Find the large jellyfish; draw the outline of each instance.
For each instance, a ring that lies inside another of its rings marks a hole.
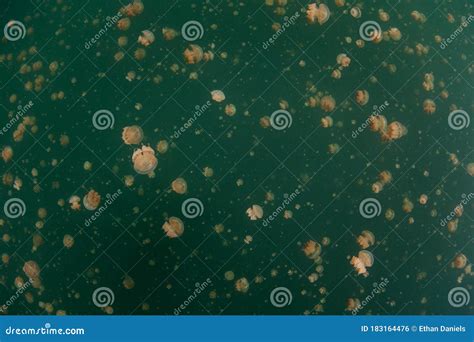
[[[148,146],[143,146],[135,151],[132,156],[132,163],[133,161],[135,171],[139,174],[149,174],[153,172],[158,165],[158,161],[152,148]]]

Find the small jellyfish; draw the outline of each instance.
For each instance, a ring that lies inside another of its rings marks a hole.
[[[302,249],[307,258],[314,260],[317,259],[320,255],[322,250],[321,245],[317,242],[313,240],[309,240],[303,245],[303,249]]]
[[[68,248],[69,249],[73,247],[74,243],[74,237],[68,234],[66,234],[63,238],[63,243],[64,247]]]
[[[360,8],[360,7],[355,6],[350,9],[350,13],[352,17],[356,18],[360,18],[362,14],[362,12]]]
[[[321,109],[326,112],[330,112],[334,110],[336,105],[336,102],[332,96],[328,95],[321,97],[320,105]]]
[[[311,24],[315,23],[316,21],[321,25],[322,25],[327,22],[330,16],[330,12],[328,7],[324,4],[320,4],[319,7],[316,3],[312,3],[307,6],[306,15],[307,20]]]
[[[331,72],[331,77],[335,79],[340,79],[342,76],[342,74],[340,70],[338,69],[334,69],[332,73]]]
[[[344,53],[342,53],[338,55],[337,54],[336,61],[341,67],[346,68],[350,65],[351,61],[351,59]]]
[[[346,311],[353,311],[361,307],[361,303],[359,299],[355,298],[348,298],[346,302]]]
[[[162,29],[162,32],[164,40],[169,41],[174,39],[177,37],[178,33],[177,31],[171,28],[168,28],[166,27]]]
[[[472,177],[474,177],[474,163],[468,163],[468,164],[466,168],[467,173]]]
[[[426,99],[423,103],[423,109],[425,113],[429,114],[433,114],[436,110],[436,105],[434,101],[430,99]]]
[[[84,196],[83,200],[84,206],[87,210],[91,210],[91,211],[95,210],[99,206],[101,198],[100,194],[93,190],[91,190]]]
[[[211,92],[211,96],[213,101],[218,102],[218,103],[224,101],[225,99],[226,98],[224,93],[220,90],[214,90],[212,91]]]
[[[13,155],[13,149],[9,146],[5,146],[2,150],[1,154],[4,161],[4,162],[8,162],[12,159]]]
[[[164,154],[168,151],[169,147],[169,143],[165,140],[160,140],[157,145],[156,148],[157,150],[160,154]]]
[[[182,178],[178,178],[174,180],[171,185],[173,191],[177,193],[178,194],[185,194],[187,191],[187,182]]]
[[[399,29],[397,28],[390,28],[388,31],[389,37],[393,40],[395,41],[399,41],[402,37],[402,35]]]
[[[250,285],[249,284],[248,280],[244,277],[239,279],[235,282],[235,289],[239,292],[246,293],[248,290]]]
[[[236,109],[235,105],[231,104],[227,104],[225,108],[225,114],[228,116],[234,116],[236,113]]]
[[[118,19],[117,26],[119,29],[120,30],[125,31],[129,29],[131,24],[131,22],[129,18],[123,18],[119,20]]]
[[[153,33],[152,32],[148,30],[143,30],[145,31],[142,31],[138,39],[138,41],[141,45],[145,46],[149,46],[150,45],[155,41],[155,37]]]
[[[386,130],[387,126],[387,118],[386,120],[385,116],[379,115],[371,115],[369,118],[369,123],[371,131],[378,132],[382,132]]]
[[[339,152],[340,150],[340,146],[338,144],[334,143],[333,144],[329,144],[328,147],[328,152],[331,154],[335,154]]]
[[[375,241],[375,237],[373,233],[367,230],[365,230],[361,232],[361,233],[357,238],[357,242],[362,249],[366,249],[374,245]]]
[[[381,172],[380,171],[379,178],[380,182],[384,183],[382,184],[387,184],[391,182],[393,178],[391,172],[387,171],[389,170],[385,170]]]
[[[321,119],[321,126],[324,128],[328,128],[333,126],[333,121],[332,117],[328,116],[326,116]]]
[[[250,220],[257,220],[262,218],[263,216],[263,210],[261,206],[253,204],[250,208],[248,208],[246,212]]]
[[[355,99],[358,104],[362,106],[367,104],[369,100],[369,94],[367,90],[357,90],[355,95]]]
[[[139,174],[149,174],[153,172],[158,165],[158,161],[152,148],[148,146],[143,146],[135,151],[132,156],[132,161],[134,165],[134,170]]]
[[[425,194],[421,194],[423,195],[420,195],[419,199],[419,203],[422,205],[425,205],[428,201],[428,196]]]
[[[79,210],[81,206],[80,203],[81,200],[80,199],[77,195],[74,195],[69,198],[69,203],[71,207],[71,209],[75,210]]]
[[[198,45],[194,44],[191,44],[183,53],[185,61],[188,64],[196,64],[200,62],[203,58],[203,52],[202,48]]]
[[[467,264],[467,258],[464,254],[460,253],[461,254],[456,255],[451,265],[454,268],[460,269],[464,268]]]
[[[390,209],[387,209],[385,213],[385,217],[388,221],[392,221],[395,217],[395,213],[393,209],[389,208]]]
[[[397,121],[394,121],[387,126],[387,130],[382,136],[382,140],[386,141],[395,140],[399,139],[407,134],[407,129],[404,125]]]
[[[125,144],[130,145],[139,144],[142,142],[143,138],[143,131],[141,127],[136,125],[132,125],[134,126],[128,126],[123,128],[122,135],[122,140],[123,140]]]
[[[364,250],[359,252],[357,257],[352,257],[351,262],[351,264],[355,269],[359,275],[369,276],[368,275],[367,268],[373,267],[372,266],[374,262],[374,257],[372,253],[368,251]]]
[[[180,219],[176,217],[170,217],[163,225],[162,227],[164,231],[169,238],[175,238],[179,237],[183,234],[184,230],[184,224],[181,219]]]

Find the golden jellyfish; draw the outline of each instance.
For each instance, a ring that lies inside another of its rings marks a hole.
[[[135,144],[139,144],[142,142],[143,138],[143,131],[141,127],[137,125],[132,125],[134,126],[127,126],[123,128],[122,135],[122,140],[123,140],[125,144],[130,145]]]
[[[153,33],[152,32],[148,30],[143,30],[145,31],[142,31],[138,39],[138,43],[139,43],[145,47],[150,45],[155,41],[155,37]]]
[[[474,163],[469,163],[466,168],[467,173],[471,176],[474,176]]]
[[[340,79],[342,76],[342,74],[340,70],[338,69],[334,69],[332,73],[331,72],[331,77],[335,79]]]
[[[205,62],[211,61],[214,60],[214,53],[212,51],[208,51],[204,53],[203,58]]]
[[[422,205],[426,205],[426,204],[428,201],[428,196],[425,194],[421,194],[423,195],[420,195],[419,199],[419,203]]]
[[[174,180],[171,185],[173,191],[177,193],[178,194],[185,194],[187,191],[187,182],[182,178],[178,178]]]
[[[387,22],[391,19],[390,18],[389,14],[382,9],[379,9],[378,13],[379,15],[379,19],[383,22]]]
[[[346,302],[346,311],[352,311],[356,310],[361,307],[361,303],[359,299],[355,298],[348,298]]]
[[[333,121],[332,117],[328,116],[326,116],[321,119],[321,126],[324,128],[328,128],[333,126]]]
[[[369,123],[371,131],[378,132],[382,132],[386,130],[387,128],[387,119],[382,115],[371,115],[369,118]]]
[[[371,188],[374,193],[378,193],[382,191],[384,187],[384,184],[382,182],[378,181],[374,183],[373,183]]]
[[[338,55],[337,54],[336,61],[341,67],[346,68],[350,65],[351,61],[351,59],[344,53],[342,53]]]
[[[12,159],[13,155],[13,149],[9,146],[5,146],[2,150],[1,156],[2,154],[2,160],[3,158],[4,162],[8,162]]]
[[[385,213],[385,217],[388,221],[392,221],[395,217],[395,213],[393,209],[389,208],[390,209],[387,209]]]
[[[389,37],[393,40],[395,41],[399,41],[402,37],[402,35],[399,29],[397,28],[390,28],[388,31]]]
[[[387,170],[383,170],[385,171],[380,172],[379,176],[379,180],[384,184],[390,183],[391,182],[393,178],[391,173]]]
[[[68,248],[68,249],[73,247],[74,243],[74,237],[68,234],[66,234],[63,238],[63,243],[64,247]]]
[[[338,144],[334,143],[333,144],[329,144],[328,147],[328,152],[331,154],[335,154],[339,152],[340,150],[340,146]]]
[[[322,250],[321,245],[317,242],[313,240],[309,240],[303,245],[303,249],[302,249],[307,258],[314,260],[317,259],[320,255]]]
[[[356,18],[360,18],[362,14],[362,12],[360,8],[360,7],[355,6],[350,9],[350,13],[352,17]]]
[[[306,17],[309,23],[312,24],[316,22],[316,21],[321,25],[322,25],[327,22],[330,16],[330,12],[328,7],[324,4],[320,4],[319,6],[315,3],[311,3],[313,4],[308,4],[306,12]]]
[[[357,257],[353,256],[350,261],[351,264],[354,268],[357,271],[358,275],[368,276],[368,273],[367,268],[373,267],[372,266],[374,262],[374,257],[372,253],[368,251],[364,250],[359,252]]]
[[[336,105],[336,102],[333,97],[329,95],[326,95],[322,97],[320,101],[320,106],[322,110],[326,112],[330,112],[334,110]]]
[[[263,217],[263,210],[261,206],[257,205],[254,204],[254,205],[247,209],[246,212],[248,216],[252,221],[260,219]]]
[[[87,210],[91,210],[91,211],[95,210],[99,206],[101,198],[100,194],[93,190],[91,190],[84,196],[83,201],[84,206]]]
[[[212,91],[211,92],[211,96],[212,100],[219,103],[220,102],[224,101],[225,99],[226,98],[224,93],[220,90],[214,90]]]
[[[355,99],[358,104],[362,106],[367,104],[369,100],[369,94],[367,90],[357,90],[355,95]]]
[[[162,29],[162,32],[164,40],[169,41],[174,39],[177,37],[178,33],[177,31],[171,28],[168,28],[166,27]]]
[[[451,234],[456,232],[458,228],[458,224],[459,220],[457,218],[449,221],[448,221],[447,225],[447,229],[450,234],[451,232]]]
[[[461,269],[467,266],[467,257],[463,254],[461,253],[457,255],[456,256],[451,264],[453,268]]]
[[[186,63],[189,64],[196,64],[200,62],[203,58],[203,51],[201,47],[195,44],[191,44],[188,48],[186,48],[183,54]]]
[[[131,24],[131,22],[129,18],[123,18],[119,20],[118,19],[117,26],[119,29],[120,30],[125,31],[129,29]]]
[[[134,279],[129,276],[125,276],[125,277],[122,284],[123,284],[124,288],[128,290],[132,289],[136,286],[135,285]]]
[[[180,219],[176,217],[170,217],[163,225],[162,227],[164,231],[169,238],[176,238],[181,236],[184,232],[184,224],[181,219]]]
[[[80,198],[76,195],[74,195],[69,198],[69,202],[71,209],[75,210],[79,210],[81,206],[80,203]]]
[[[141,60],[145,58],[146,54],[146,53],[145,49],[141,48],[139,48],[134,52],[134,56],[137,60]]]
[[[160,140],[157,145],[156,148],[157,150],[160,154],[164,154],[168,151],[169,147],[169,143],[165,140]]]
[[[239,279],[235,282],[235,289],[239,292],[246,293],[248,290],[250,285],[249,284],[248,280],[244,277]]]
[[[234,116],[236,113],[236,109],[235,105],[231,104],[227,104],[225,108],[225,114],[228,116]]]
[[[404,125],[397,121],[394,121],[387,126],[387,130],[383,135],[383,140],[395,140],[399,139],[407,134],[407,129]]]
[[[345,6],[345,0],[335,0],[335,4],[337,7],[341,7]]]
[[[375,237],[373,233],[367,230],[365,230],[361,232],[361,233],[357,238],[357,242],[362,249],[366,249],[374,245],[375,241]]]
[[[139,174],[149,174],[153,172],[158,165],[158,161],[152,148],[148,146],[143,146],[135,151],[132,156],[132,161],[134,165],[134,170]]]
[[[426,99],[423,103],[423,109],[425,113],[429,114],[433,114],[436,110],[436,105],[434,101],[430,99]]]
[[[40,286],[40,274],[41,270],[39,266],[35,261],[31,260],[28,260],[30,261],[25,262],[22,271],[26,274],[29,279],[33,281],[34,285]]]
[[[404,198],[403,201],[402,206],[402,210],[406,213],[411,213],[414,207],[413,202],[411,202],[408,198]]]

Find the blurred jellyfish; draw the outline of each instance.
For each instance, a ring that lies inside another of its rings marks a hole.
[[[467,172],[470,176],[474,176],[474,163],[469,163],[466,168]]]
[[[340,79],[342,76],[342,74],[340,70],[338,69],[334,69],[332,73],[331,72],[331,77],[335,79]]]
[[[421,194],[423,195],[420,195],[419,199],[419,203],[422,205],[425,205],[428,201],[428,196],[425,194]]]
[[[177,31],[171,28],[168,28],[166,27],[162,29],[163,38],[168,41],[175,39],[177,37],[178,33]]]
[[[262,218],[263,216],[263,210],[261,206],[253,204],[250,208],[248,208],[246,212],[250,220],[257,220]]]
[[[320,255],[322,250],[321,245],[317,242],[313,240],[309,240],[303,245],[303,249],[302,249],[304,253],[308,258],[313,260],[317,259]]]
[[[81,200],[80,199],[77,195],[74,195],[69,198],[69,203],[71,207],[71,209],[75,210],[79,210],[81,206],[80,203]]]
[[[350,13],[352,17],[356,18],[360,18],[362,14],[362,12],[360,8],[360,7],[355,6],[350,9]]]
[[[395,213],[393,209],[389,208],[390,209],[387,209],[385,213],[385,217],[388,221],[392,221],[395,217]]]
[[[358,104],[362,106],[367,104],[369,100],[369,94],[367,90],[357,90],[355,95],[355,99]]]
[[[404,198],[403,201],[402,206],[402,210],[406,213],[411,213],[414,207],[413,201],[412,203],[408,198]]]
[[[185,194],[187,191],[187,182],[182,178],[176,178],[172,183],[172,190],[178,194]]]
[[[340,150],[340,146],[338,144],[334,143],[333,144],[329,144],[328,147],[328,152],[331,154],[335,154],[339,152]]]
[[[359,299],[355,298],[348,298],[346,302],[346,311],[353,311],[361,307],[361,303]]]
[[[139,174],[149,174],[153,172],[158,165],[158,161],[152,148],[148,146],[143,146],[135,151],[132,156],[132,161],[134,165],[134,170]]]
[[[183,234],[184,230],[184,224],[181,219],[180,219],[176,217],[170,217],[163,225],[162,227],[164,231],[169,238],[175,238],[179,237]]]
[[[333,111],[336,105],[336,103],[333,97],[329,95],[328,95],[321,97],[320,103],[321,109],[326,112],[330,112]]]
[[[143,138],[143,131],[141,127],[136,125],[132,125],[134,126],[128,126],[123,128],[122,135],[122,140],[123,140],[125,144],[130,145],[135,144],[139,144],[142,142]]]
[[[225,94],[220,90],[214,90],[210,92],[212,93],[211,94],[212,100],[214,100],[216,102],[221,102],[225,100]]]
[[[234,116],[236,113],[236,109],[235,105],[231,104],[227,104],[225,108],[225,114],[229,116]]]
[[[5,162],[9,162],[13,156],[13,149],[9,146],[7,146],[3,148],[1,153],[3,161]]]
[[[93,190],[91,190],[84,196],[83,201],[84,206],[87,210],[91,210],[91,211],[95,210],[99,206],[101,198],[100,194]]]
[[[336,61],[341,67],[346,68],[350,65],[351,61],[351,59],[344,53],[342,53],[338,55],[337,54]]]
[[[379,115],[371,115],[369,118],[369,122],[371,131],[378,132],[382,132],[386,130],[387,126],[387,118],[386,120],[385,116]]]
[[[123,18],[119,20],[118,19],[117,26],[119,29],[120,30],[125,31],[129,29],[131,24],[131,22],[129,18]]]
[[[436,110],[436,105],[434,101],[430,99],[426,99],[423,103],[423,109],[425,113],[429,114],[433,114]]]
[[[375,237],[373,233],[367,230],[365,230],[361,232],[361,233],[357,238],[357,242],[362,249],[366,249],[374,245],[375,241]]]
[[[372,253],[368,251],[364,250],[359,252],[357,257],[353,256],[350,261],[351,264],[354,268],[357,271],[358,275],[368,276],[367,268],[369,268],[373,265],[374,261],[374,258]]]
[[[389,37],[393,40],[395,41],[399,41],[402,37],[402,35],[399,29],[397,28],[390,28],[388,31]]]
[[[249,284],[248,280],[244,277],[239,279],[235,282],[235,289],[239,292],[246,293],[248,290],[250,285]]]
[[[40,288],[41,286],[41,281],[40,274],[41,270],[39,266],[35,261],[31,260],[30,260],[26,262],[25,262],[23,267],[23,271],[27,276],[32,284],[34,288]]]
[[[320,4],[319,7],[316,3],[312,3],[307,6],[306,15],[307,20],[311,24],[315,23],[316,21],[321,25],[322,25],[327,22],[330,16],[330,12],[328,7],[324,4]]]
[[[68,249],[73,247],[74,243],[74,237],[68,234],[66,234],[63,238],[63,243],[64,247],[68,248]]]
[[[393,178],[392,179],[392,174],[387,170],[383,170],[385,171],[380,172],[379,177],[380,182],[384,183],[382,184],[387,184],[391,182]]]
[[[142,31],[138,39],[138,41],[141,45],[145,46],[149,46],[150,45],[155,41],[155,37],[153,33],[152,32],[148,30],[143,30],[145,31]]]
[[[200,62],[203,58],[203,51],[201,47],[195,44],[191,44],[183,53],[185,61],[188,64],[196,64]]]
[[[333,121],[332,117],[328,116],[326,116],[321,119],[321,126],[324,128],[328,128],[333,126]]]
[[[456,255],[451,265],[454,268],[460,269],[464,268],[467,264],[467,258],[464,254],[460,253],[461,254]]]
[[[165,154],[168,150],[169,146],[169,143],[165,140],[160,140],[157,145],[156,147],[157,151],[161,154]]]

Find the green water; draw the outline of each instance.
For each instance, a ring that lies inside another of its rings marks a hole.
[[[21,142],[15,142],[12,135],[19,122],[0,137],[2,146],[12,146],[15,155],[8,163],[0,162],[2,172],[24,181],[19,191],[4,182],[0,190],[1,205],[10,198],[20,198],[25,204],[25,215],[12,220],[1,212],[3,241],[0,249],[10,260],[1,266],[0,298],[3,304],[17,292],[13,282],[16,276],[26,277],[22,269],[25,262],[33,259],[41,269],[41,288],[28,287],[5,311],[9,314],[56,314],[58,309],[70,314],[105,314],[92,301],[94,290],[105,286],[114,293],[113,314],[172,314],[195,293],[196,283],[207,285],[180,313],[185,314],[352,314],[346,310],[348,297],[363,301],[384,278],[388,283],[365,304],[358,314],[472,314],[472,302],[457,308],[448,302],[448,291],[457,286],[472,294],[473,274],[450,266],[459,252],[473,260],[473,201],[466,204],[455,234],[439,223],[472,191],[472,180],[465,168],[474,161],[471,125],[457,131],[449,127],[448,114],[456,108],[473,113],[473,30],[469,25],[443,50],[433,37],[449,37],[474,10],[470,1],[363,1],[361,18],[356,19],[347,13],[353,3],[341,8],[327,0],[332,15],[324,26],[307,24],[304,11],[266,50],[263,45],[274,33],[272,25],[286,20],[263,1],[144,1],[144,13],[132,18],[129,31],[110,28],[87,50],[85,45],[123,5],[120,1],[4,1],[2,27],[11,19],[22,21],[29,32],[24,38],[14,42],[4,39],[0,45],[2,127],[21,104],[35,103],[25,116],[35,116],[37,129],[28,126]],[[159,140],[167,140],[171,146],[165,154],[157,153],[158,163],[154,178],[136,174],[130,157],[137,146],[122,144],[122,128],[140,124],[144,133],[143,144],[155,148]],[[182,53],[191,44],[180,36],[165,42],[161,32],[166,26],[180,32],[183,25],[193,19],[203,25],[203,37],[191,43],[215,54],[213,61],[186,65]],[[378,134],[366,129],[355,138],[351,136],[376,107],[388,103],[381,114],[408,127],[408,134],[395,142],[383,143]],[[81,198],[92,188],[102,195],[102,206],[107,194],[122,193],[90,226],[84,222],[94,211],[72,211],[67,201],[74,194]],[[358,276],[348,261],[361,250],[355,239],[365,229],[373,232],[377,243],[367,249],[376,257],[367,277]],[[356,46],[361,23],[375,19],[384,31],[395,26],[403,33],[400,41],[366,42],[364,49]],[[281,211],[268,226],[248,218],[245,210],[257,203],[268,218],[296,189],[301,193],[286,207],[294,216],[286,220]],[[279,109],[281,100],[287,101],[293,124],[284,130],[262,127],[259,120]],[[301,251],[307,240],[330,238],[329,246],[323,245],[317,282],[311,283],[308,279],[318,266]],[[214,89],[222,90],[227,98],[221,103],[213,102],[179,138],[172,137],[210,97]],[[335,98],[337,108],[330,113],[304,105],[310,96],[316,96],[315,90]],[[161,228],[166,218],[176,216],[184,221],[184,234],[178,239],[168,239]],[[98,131],[91,122],[95,111],[107,109],[114,115],[114,127]],[[198,198],[203,204],[203,214],[194,219],[183,217],[181,205],[188,198]],[[374,197],[381,205],[381,214],[369,220],[360,215],[359,202]],[[284,286],[291,294],[291,303],[279,309],[270,302],[272,289]],[[340,53],[348,54],[352,61],[339,80],[330,77]],[[370,189],[383,169],[391,172],[394,180],[376,195]],[[182,196],[170,191],[170,183],[179,176],[187,180],[188,192]],[[146,48],[135,43],[142,30],[153,31],[157,40]],[[290,18],[308,4],[289,0],[284,14]],[[367,105],[359,106],[354,99],[356,89],[366,89],[371,96]],[[426,73],[435,74],[434,90],[426,92],[421,84]],[[437,108],[433,115],[423,113],[423,100],[433,98]],[[235,280],[245,277],[250,284],[246,294],[235,290]],[[20,74],[21,64],[32,65],[42,61],[41,69]],[[426,23],[417,23],[409,16],[415,9],[427,16]],[[329,114],[334,120],[333,128],[320,128],[320,119]],[[403,198],[409,198],[415,206],[411,214],[402,211]],[[409,54],[419,43],[429,48],[426,55]],[[74,247],[63,248],[64,234],[74,236]],[[226,104],[234,104],[238,111],[233,117],[224,114]],[[381,22],[377,11],[382,8],[391,16],[389,22]],[[41,89],[34,90],[34,80],[41,74],[45,79]],[[41,235],[43,244],[33,251],[33,235]],[[125,290],[122,280],[131,276],[135,287]],[[138,60],[133,56],[138,47],[146,50],[145,58]],[[116,43],[119,36],[128,36],[128,44],[122,48]],[[392,222],[383,217],[389,207],[396,212]],[[328,152],[329,144],[339,144],[340,150],[335,155]],[[124,176],[134,175],[134,185],[125,187]],[[424,207],[417,202],[422,193],[430,198]],[[51,95],[63,91],[65,99],[52,101]],[[68,135],[70,144],[61,147],[60,135]],[[236,279],[226,281],[224,273],[233,270]],[[47,68],[54,61],[60,64],[55,74]],[[46,219],[38,218],[38,208],[47,209]],[[205,166],[214,169],[212,177],[203,176]],[[453,165],[448,154],[456,154],[460,165]],[[125,79],[129,71],[137,73],[133,81]],[[122,50],[124,58],[117,62],[113,56]],[[447,100],[439,96],[442,89],[450,92]],[[274,193],[274,201],[266,201],[266,192]],[[83,170],[85,161],[93,163],[90,171]],[[225,229],[219,234],[213,228],[221,223]],[[26,82],[33,82],[33,90],[25,89]],[[189,79],[192,71],[198,74],[198,80]],[[248,234],[254,239],[248,244],[243,241]],[[447,22],[448,13],[454,17],[454,23]],[[396,65],[396,72],[390,72],[388,65]],[[45,221],[41,230],[35,224]]]

